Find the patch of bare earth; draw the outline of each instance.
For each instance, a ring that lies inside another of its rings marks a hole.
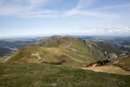
[[[93,65],[89,67],[83,67],[82,69],[95,71],[96,72],[103,72],[112,73],[119,74],[130,75],[130,72],[128,71],[126,71],[119,67],[112,65],[108,65],[100,66],[96,66],[96,64]]]

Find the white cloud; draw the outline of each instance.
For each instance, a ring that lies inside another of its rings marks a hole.
[[[110,14],[112,15],[102,12],[93,11],[87,10],[83,10],[85,11],[78,9],[74,9],[67,11],[63,14],[66,16],[74,16],[78,15],[83,16],[88,16],[92,17],[90,16],[95,17],[101,17],[112,18],[110,19],[114,18],[118,17],[118,16],[114,14]]]
[[[41,18],[50,17],[69,16],[81,15],[86,16],[95,16],[100,17],[105,15],[103,14],[98,12],[90,11],[82,11],[79,9],[83,8],[84,5],[85,7],[90,5],[94,3],[95,0],[79,0],[79,2],[75,8],[74,6],[74,8],[67,11],[65,11],[61,12],[57,10],[57,11],[52,10],[40,9],[40,6],[43,6],[47,4],[48,1],[49,3],[49,0],[13,0],[13,1],[11,0],[11,2],[4,2],[0,1],[1,2],[0,5],[0,15],[3,16],[14,16],[23,17],[27,17],[31,18],[32,17]],[[58,0],[60,1],[62,0]]]
[[[119,35],[121,34],[124,35],[126,34],[126,35],[130,34],[130,28],[125,26],[115,26],[111,27],[113,26],[109,26],[107,27],[101,27],[91,28],[93,27],[82,28],[81,31],[87,33],[85,34],[96,35],[94,34],[101,35],[116,35],[114,36]]]
[[[3,16],[11,16],[9,15],[13,16],[17,16],[21,15],[21,17],[23,13],[33,12],[35,10],[39,8],[37,7],[44,6],[47,2],[49,0],[16,0],[12,1],[8,2],[10,1],[0,1],[1,2],[0,5],[0,15]]]
[[[99,10],[105,10],[112,9],[116,9],[125,8],[130,9],[130,3],[127,3],[123,4],[111,5],[98,8],[95,9]]]
[[[92,5],[98,1],[96,0],[79,0],[79,4],[78,2],[76,9],[80,9],[88,7]]]
[[[113,11],[111,10],[111,12],[107,12],[108,8],[109,9],[117,9],[117,11],[122,8],[125,9],[130,9],[130,3],[126,3],[118,4],[118,3],[114,5],[111,5],[111,4],[107,6],[96,8],[97,7],[90,9],[92,8],[88,8],[92,6],[95,7],[93,5],[101,0],[79,0],[79,2],[76,7],[70,10],[65,14],[68,16],[79,15],[88,16],[103,17],[111,19],[116,18],[118,18],[122,15],[118,14],[120,13],[112,12]]]
[[[118,17],[116,14],[110,14],[103,12],[93,10],[89,9],[87,9],[87,8],[97,2],[99,0],[90,0],[92,1],[88,0],[79,0],[79,2],[75,8],[74,6],[74,8],[67,11],[65,13],[66,16],[73,16],[77,15],[86,16],[99,17],[101,17],[110,18],[110,19]],[[85,10],[82,9],[86,8],[85,9]]]
[[[24,17],[29,18],[33,17],[38,18],[55,17],[59,17],[74,16],[80,15],[81,16],[86,16],[99,17],[112,18],[110,19],[115,18],[119,16],[116,14],[111,14],[113,13],[109,14],[104,12],[92,10],[90,9],[88,10],[87,8],[90,6],[91,6],[98,1],[100,0],[79,0],[79,2],[76,7],[75,7],[72,9],[70,9],[66,11],[62,11],[62,12],[58,10],[46,9],[44,9],[44,6],[50,2],[52,1],[50,0],[10,0],[10,3],[9,1],[1,0],[0,3],[0,16],[11,16]],[[106,7],[98,8],[99,10],[102,9],[106,9],[122,7],[129,7],[129,4],[125,4],[121,5],[111,6]],[[63,0],[55,0],[58,1],[58,2]],[[81,9],[86,8],[85,10],[83,10]]]

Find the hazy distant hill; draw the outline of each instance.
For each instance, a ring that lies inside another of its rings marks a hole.
[[[18,48],[18,49],[24,46],[32,45],[34,42],[34,40],[15,40],[9,39],[11,40],[0,40],[0,47],[7,47],[14,48]]]
[[[0,56],[4,56],[11,53],[13,51],[11,49],[5,48],[0,47]]]
[[[11,39],[9,40],[0,40],[0,56],[4,56],[9,55],[9,54],[14,52],[25,46],[28,46],[34,44],[34,40],[24,40],[26,41],[22,40],[21,41],[19,40],[15,40]]]

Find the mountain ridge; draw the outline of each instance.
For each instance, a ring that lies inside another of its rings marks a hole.
[[[79,38],[70,37],[54,36],[53,36],[51,37],[38,40],[37,41],[33,46],[26,46],[24,47],[19,51],[15,54],[11,56],[11,58],[6,62],[14,63],[12,62],[19,63],[44,63],[55,64],[59,64],[77,66],[81,66],[86,65],[93,62],[104,59],[105,55],[104,57],[105,47],[101,45],[109,46],[108,51],[109,53],[109,50],[118,54],[117,50],[119,49],[115,47],[113,51],[112,47],[113,49],[113,45],[107,44],[102,42],[88,41],[83,40]]]

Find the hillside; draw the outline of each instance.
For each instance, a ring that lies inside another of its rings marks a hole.
[[[112,60],[113,61],[104,64],[103,62],[106,61],[106,56],[107,56],[114,53],[118,56],[121,52],[121,50],[117,47],[111,43],[108,42],[87,40],[83,40],[79,38],[66,37],[56,36],[52,36],[52,37],[41,39],[36,40],[36,43],[31,46],[26,46],[22,48],[18,51],[9,57],[3,62],[5,63],[0,63],[0,87],[129,87],[130,85],[129,80],[130,82],[130,72],[125,70],[129,70],[129,58],[119,58],[111,59],[111,57],[108,61]],[[99,65],[95,66],[95,63],[101,63],[101,65]],[[87,68],[88,65],[92,65],[88,67]],[[107,52],[106,54],[104,53]]]
[[[61,64],[74,65],[72,64],[76,65],[79,65],[88,63],[95,60],[92,59],[88,57],[90,56],[87,57],[87,55],[80,55],[74,52],[73,52],[70,50],[65,49],[61,48],[49,47],[33,46],[28,46],[21,49],[21,50],[12,56],[11,57],[8,61],[8,62],[12,63],[10,62],[15,63],[42,63],[57,64],[55,65],[59,64],[57,65]]]
[[[119,60],[114,64],[122,68],[127,71],[130,71],[130,56],[123,58],[119,58]]]
[[[91,71],[87,70],[78,69],[69,67],[62,66],[58,66],[45,64],[0,64],[0,87],[130,87],[130,76],[112,74],[96,72]]]
[[[36,42],[34,46],[27,46],[23,48],[15,54],[11,56],[11,58],[6,62],[14,63],[12,62],[19,63],[41,63],[58,64],[72,65],[77,66],[82,65],[82,66],[99,60],[104,59],[104,53],[105,51],[113,53],[119,54],[119,52],[121,52],[118,48],[110,44],[101,42],[89,41],[82,40],[78,38],[66,37],[56,36],[52,36],[52,37],[44,39],[41,39]]]
[[[97,72],[100,72],[113,73],[119,74],[130,75],[130,56],[128,53],[127,55],[123,55],[115,59],[104,60],[95,62],[96,63],[91,63],[89,66],[83,67],[83,69],[90,70]]]

